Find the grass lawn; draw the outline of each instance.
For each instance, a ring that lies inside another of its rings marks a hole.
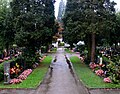
[[[0,88],[35,88],[39,85],[40,85],[41,82],[45,76],[46,72],[47,74],[48,67],[50,64],[52,60],[52,57],[51,56],[47,56],[43,61],[44,62],[41,62],[40,66],[33,70],[33,71],[28,77],[28,78],[21,83],[20,84],[16,84],[4,85],[3,82],[0,82]]]
[[[56,53],[57,49],[57,48],[54,47],[51,52],[52,53]]]
[[[77,75],[78,75],[79,79],[81,79],[85,86],[87,86],[89,88],[120,88],[120,84],[105,83],[104,84],[103,79],[98,76],[94,73],[93,73],[89,67],[79,61],[81,60],[76,56],[71,57],[70,59],[73,64],[73,66]]]
[[[68,53],[75,53],[73,52],[67,48],[65,48],[65,51]]]

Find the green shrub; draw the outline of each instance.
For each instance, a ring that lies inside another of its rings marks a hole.
[[[4,73],[3,64],[4,63],[0,64],[0,81],[4,79]]]
[[[46,48],[47,50],[46,46],[42,46],[41,49],[41,53],[46,53]]]
[[[118,57],[114,57],[114,61],[113,59],[114,62],[109,62],[111,63],[107,65],[108,73],[112,81],[112,82],[117,84],[120,83],[120,61]]]
[[[72,53],[71,50],[70,50],[67,48],[65,48],[65,51],[68,53]]]
[[[4,73],[2,72],[0,72],[0,80],[1,82],[4,78]]]
[[[61,42],[60,41],[59,46],[64,46],[64,44],[65,43]]]

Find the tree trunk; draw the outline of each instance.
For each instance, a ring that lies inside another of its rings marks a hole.
[[[74,49],[73,48],[73,44],[70,44],[70,50]]]
[[[88,38],[87,41],[88,54],[87,59],[89,63],[91,59],[91,35],[89,34],[87,38]]]
[[[91,37],[92,37],[91,41],[92,39],[92,43],[91,54],[91,62],[94,63],[95,59],[95,47],[96,49],[95,42],[95,32],[94,34],[93,32]]]
[[[49,50],[49,43],[47,43],[46,46],[46,54]]]
[[[115,42],[115,49],[117,49],[117,42]]]

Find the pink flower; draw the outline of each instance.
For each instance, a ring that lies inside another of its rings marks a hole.
[[[0,59],[0,63],[4,61],[5,60]]]
[[[95,70],[96,75],[101,76],[104,74],[104,71],[100,69],[96,71]]]
[[[17,84],[22,82],[22,80],[21,79],[17,79],[15,78],[10,80],[10,84]]]
[[[76,52],[76,54],[80,54],[80,52]]]
[[[19,54],[15,54],[16,58]]]
[[[9,60],[11,58],[9,57],[5,57],[4,60]]]
[[[93,69],[97,67],[97,64],[93,63],[90,63],[89,65],[91,69]]]
[[[28,76],[32,73],[32,69],[28,69],[26,70],[22,73],[22,74],[18,76],[18,78],[11,79],[10,84],[17,84],[23,82],[21,81],[27,79]]]
[[[107,83],[111,83],[112,82],[110,78],[108,77],[106,78],[104,78],[104,82]]]
[[[28,69],[24,71],[21,75],[26,75],[27,76],[31,74],[32,70],[33,69]]]
[[[18,78],[22,80],[28,79],[27,78],[27,76],[25,75],[20,75]]]

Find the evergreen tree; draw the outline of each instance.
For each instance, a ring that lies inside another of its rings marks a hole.
[[[11,10],[9,6],[10,6],[8,1],[4,0],[1,0],[0,5],[0,48],[1,50],[6,49],[7,49],[8,52],[8,48],[9,48],[12,43],[13,45],[14,39],[14,34],[13,30],[12,26],[13,28],[12,17]]]
[[[111,27],[114,27],[115,15],[115,11],[114,7],[115,3],[108,0],[78,0],[74,1],[72,0],[68,0],[67,5],[67,6],[64,19],[64,23],[66,27],[66,32],[69,32],[66,34],[68,34],[72,31],[73,31],[71,35],[68,36],[72,37],[68,40],[67,41],[73,40],[75,39],[76,41],[78,36],[79,38],[77,39],[82,39],[86,40],[87,46],[88,44],[89,56],[89,60],[91,55],[91,62],[94,62],[95,60],[95,55],[96,41],[96,36],[107,33],[106,34],[108,35],[111,31],[114,31],[114,28]],[[65,37],[67,40],[66,36]],[[76,32],[77,31],[79,32]]]
[[[21,47],[25,47],[27,49],[25,53],[24,52],[24,56],[29,58],[28,60],[30,61],[35,55],[36,50],[40,48],[41,45],[47,45],[50,41],[51,43],[51,40],[53,32],[52,32],[54,25],[54,1],[52,0],[14,0],[11,2],[11,6],[13,17],[13,22],[14,26],[13,28],[15,32],[15,38],[14,38],[17,45]],[[49,42],[48,41],[49,39]]]

